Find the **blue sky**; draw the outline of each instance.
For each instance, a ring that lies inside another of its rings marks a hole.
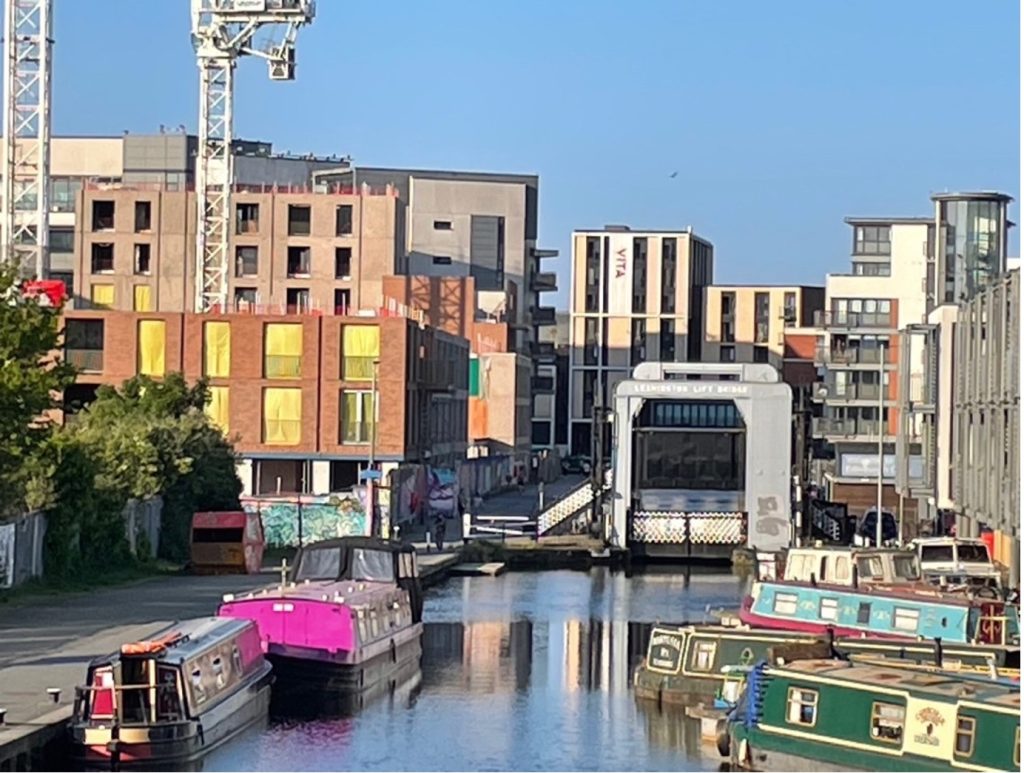
[[[638,2],[539,0],[399,0],[387,4],[320,0],[316,22],[300,32],[297,82],[271,83],[260,61],[243,61],[237,80],[236,136],[272,141],[280,151],[350,154],[358,164],[539,173],[541,246],[561,249],[558,269],[566,268],[571,229],[614,223],[661,229],[691,226],[715,244],[717,282],[823,282],[824,273],[848,267],[850,238],[844,215],[928,215],[931,191],[994,188],[1019,196],[1019,5],[1012,0],[860,0],[855,3],[836,0],[649,0]],[[160,124],[197,128],[197,88],[186,0],[56,0],[53,128],[58,135],[157,131]],[[557,297],[563,307],[568,277]]]

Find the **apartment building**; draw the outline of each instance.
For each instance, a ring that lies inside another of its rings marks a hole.
[[[705,323],[702,360],[709,362],[769,363],[781,371],[786,358],[785,329],[808,327],[814,325],[814,314],[824,310],[825,289],[821,287],[799,286],[772,286],[713,285],[705,289]]]
[[[310,186],[238,186],[232,197],[233,217],[229,250],[233,261],[228,282],[230,310],[309,311],[336,314],[381,307],[383,276],[394,275],[404,252],[404,207],[393,188],[357,190],[334,188],[314,193]],[[86,182],[77,193],[79,218],[74,231],[74,307],[147,312],[193,312],[196,244],[196,194],[183,190],[172,190],[163,184]]]
[[[538,339],[538,329],[555,324],[554,309],[543,304],[542,295],[557,290],[557,273],[543,270],[543,260],[557,256],[557,251],[538,248],[538,217],[539,177],[531,175],[347,166],[315,174],[317,183],[341,183],[357,187],[365,183],[375,188],[394,187],[406,208],[405,261],[397,273],[444,277],[472,277],[475,282],[478,308],[495,318],[507,319],[516,326],[515,348],[525,353]],[[509,308],[509,284],[515,285],[513,295],[516,312]]]
[[[542,330],[536,356],[543,359],[537,366],[538,376],[554,380],[555,391],[550,394],[537,394],[534,398],[532,432],[532,446],[537,451],[558,449],[562,454],[568,453],[569,389],[570,313],[559,311],[556,315],[556,324]]]
[[[814,434],[830,446],[834,459],[824,476],[832,498],[847,503],[854,514],[874,505],[878,473],[878,439],[883,437],[883,504],[909,521],[934,519],[940,506],[939,475],[945,468],[938,458],[938,449],[952,433],[948,418],[951,364],[939,372],[939,344],[944,335],[947,357],[952,353],[952,328],[940,334],[940,323],[955,324],[955,304],[1003,274],[1006,264],[1008,195],[998,193],[941,193],[933,196],[934,214],[929,217],[891,218],[847,218],[853,232],[853,261],[851,274],[827,276],[826,309],[820,316],[821,344],[815,357],[825,374],[817,390],[823,416],[814,420]]]
[[[683,231],[634,231],[626,226],[607,226],[603,229],[574,231],[570,299],[569,442],[571,453],[590,454],[595,407],[610,407],[616,383],[628,377],[633,366],[646,361],[683,362],[701,360],[704,330],[704,291],[713,282],[713,246],[688,228]]]
[[[183,191],[193,184],[198,139],[180,129],[163,129],[157,134],[127,134],[116,136],[68,136],[51,138],[51,152],[49,262],[46,271],[48,277],[65,281],[69,294],[73,291],[75,210],[78,193],[87,182],[143,184]],[[297,156],[275,153],[271,143],[235,140],[235,179],[242,184],[264,184],[305,185],[315,169],[337,166],[341,159],[330,157]]]
[[[190,382],[204,376],[209,381],[212,400],[207,410],[234,440],[240,459],[238,469],[246,493],[292,492],[315,493],[343,490],[353,485],[372,457],[385,475],[404,463],[453,468],[466,456],[468,425],[469,343],[463,339],[423,325],[405,316],[328,316],[305,314],[280,315],[260,313],[196,314],[191,313],[75,310],[66,312],[65,357],[82,370],[76,384],[64,394],[70,420],[77,408],[91,401],[99,384],[117,384],[140,373],[157,378],[171,372],[182,372]]]

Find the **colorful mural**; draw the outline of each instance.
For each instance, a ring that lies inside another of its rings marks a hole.
[[[453,470],[441,468],[429,468],[427,488],[429,515],[442,515],[446,517],[457,515],[457,505],[459,489],[458,480]]]
[[[266,541],[267,547],[295,547],[301,544],[305,545],[318,541],[346,536],[369,536],[371,527],[370,520],[367,514],[365,487],[359,486],[348,492],[334,493],[322,495],[305,495],[242,497],[241,502],[246,512],[256,512],[260,514]]]

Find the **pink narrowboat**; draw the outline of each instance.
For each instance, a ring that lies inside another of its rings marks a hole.
[[[251,620],[258,626],[262,647],[275,669],[275,701],[293,696],[308,701],[312,693],[363,693],[419,664],[421,654],[422,596],[413,547],[369,537],[348,537],[313,544],[300,550],[290,578],[277,585],[240,595],[227,594],[218,612],[220,616]]]

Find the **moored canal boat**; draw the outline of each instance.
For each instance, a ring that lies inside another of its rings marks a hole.
[[[718,748],[736,767],[753,770],[818,771],[892,771],[1019,770],[1020,764],[1020,692],[1017,684],[1000,680],[987,681],[941,674],[924,674],[902,669],[829,660],[804,660],[776,667],[761,662],[751,670],[741,700],[722,725]]]
[[[310,691],[364,693],[421,660],[422,600],[414,548],[389,541],[363,537],[348,537],[314,544],[300,549],[290,581],[242,595],[227,595],[217,614],[221,616],[252,620],[258,625],[263,648],[275,669],[275,703],[296,700],[307,702]]]
[[[170,769],[186,767],[247,728],[267,718],[272,682],[271,667],[262,653],[257,629],[250,621],[204,618],[180,622],[158,633],[152,640],[125,644],[118,653],[94,660],[89,666],[85,686],[77,688],[70,729],[73,755],[84,767],[158,767]]]

